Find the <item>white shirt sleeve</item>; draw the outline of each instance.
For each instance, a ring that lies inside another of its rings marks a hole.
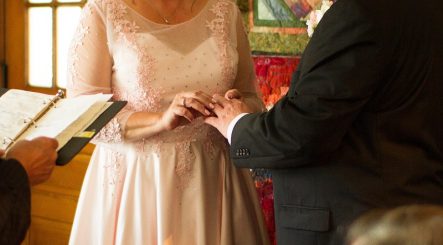
[[[231,138],[233,129],[237,122],[244,116],[248,114],[249,113],[242,113],[238,115],[229,123],[227,130],[227,138],[230,145],[231,143]]]

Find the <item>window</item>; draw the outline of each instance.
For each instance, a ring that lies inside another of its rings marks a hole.
[[[69,46],[80,17],[81,9],[87,0],[27,0],[23,1],[11,0],[7,0],[6,8],[7,13],[6,20],[7,31],[6,38],[7,52],[6,56],[8,67],[8,87],[52,93],[58,89],[66,87],[67,69],[67,58]]]
[[[28,60],[27,64],[27,81],[30,87],[45,87],[47,88],[58,87],[64,88],[66,84],[66,67],[67,53],[71,39],[77,25],[81,10],[84,1],[78,0],[28,0],[26,5],[27,9],[27,48],[26,46]]]

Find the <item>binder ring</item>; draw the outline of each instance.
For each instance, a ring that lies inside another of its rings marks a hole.
[[[12,143],[16,143],[15,142],[12,138],[8,137],[4,136],[6,137],[3,137],[3,145],[8,145]]]
[[[24,123],[29,123],[35,127],[36,129],[38,126],[34,119],[30,118],[26,118],[22,121],[24,121]]]
[[[56,104],[54,100],[51,100],[50,102],[52,105],[52,107],[56,108]]]
[[[43,104],[51,103],[52,105],[52,107],[56,108],[56,102],[59,98],[60,99],[64,97],[64,91],[62,90],[58,90],[58,91],[55,97],[54,98],[47,101],[44,101]]]
[[[49,105],[50,103],[52,107],[56,108],[56,100],[52,99],[48,99],[50,100],[46,100],[42,103],[45,105],[49,103]]]
[[[65,95],[63,90],[59,89],[56,95],[58,98],[63,98],[64,96]]]

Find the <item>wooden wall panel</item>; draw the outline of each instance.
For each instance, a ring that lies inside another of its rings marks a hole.
[[[68,164],[64,166],[56,167],[48,181],[32,188],[31,225],[25,241],[21,245],[64,245],[68,244],[69,236],[82,183],[94,146],[89,144]]]
[[[11,88],[26,89],[25,76],[25,42],[25,0],[0,0],[1,1],[6,1],[5,10],[6,19],[5,24],[5,38],[6,46],[5,55],[8,66],[8,87]]]
[[[64,245],[68,244],[67,238],[69,235],[71,227],[69,224],[65,224],[37,217],[33,217],[29,235],[28,240],[29,244]]]
[[[3,65],[5,62],[5,21],[6,17],[5,10],[5,0],[0,0],[0,87],[4,87],[4,82],[3,78],[4,76]]]

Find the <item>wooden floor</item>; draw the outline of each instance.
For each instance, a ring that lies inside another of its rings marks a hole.
[[[22,245],[67,245],[77,202],[84,175],[91,155],[94,147],[91,143],[67,165],[62,167],[56,167],[50,179],[46,182],[32,188],[31,215],[31,225],[26,238]]]

